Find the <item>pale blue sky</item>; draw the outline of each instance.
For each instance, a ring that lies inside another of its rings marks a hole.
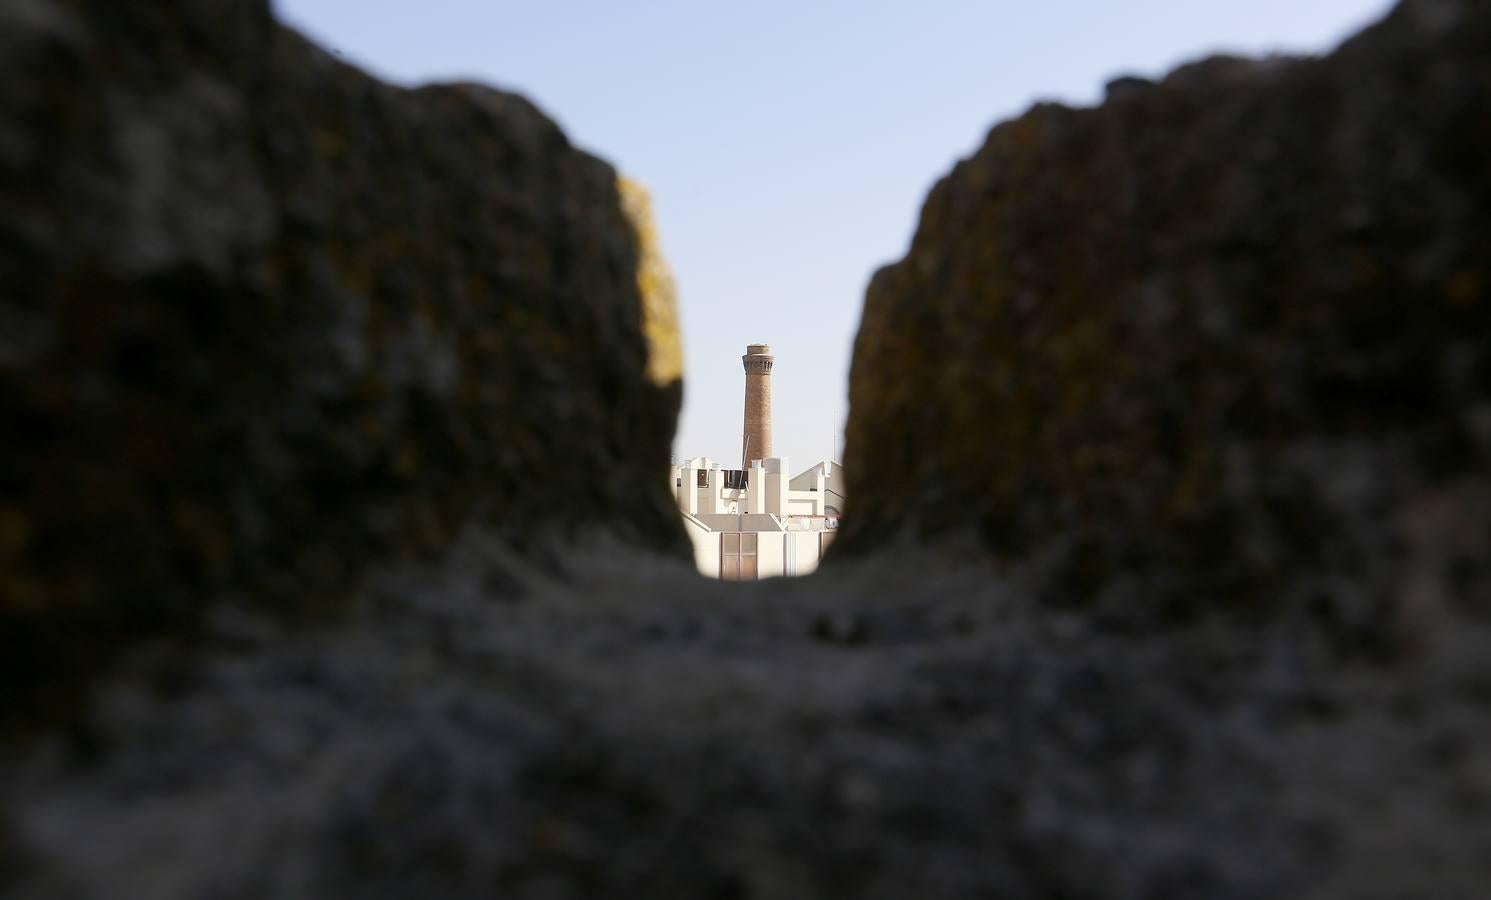
[[[875,268],[905,252],[923,196],[934,180],[979,144],[989,127],[1043,98],[1090,105],[1110,77],[1124,73],[1155,75],[1210,52],[1323,51],[1388,9],[1388,0],[1045,0],[1041,2],[811,0],[726,3],[703,0],[274,0],[281,16],[355,63],[398,83],[474,79],[524,94],[560,123],[574,142],[650,186],[666,255],[679,282],[686,355],[685,407],[675,448],[679,456],[707,455],[733,464],[739,456],[744,376],[739,358],[748,342],[769,342],[774,347],[774,450],[791,458],[794,472],[830,455],[845,414],[849,358],[865,284]]]

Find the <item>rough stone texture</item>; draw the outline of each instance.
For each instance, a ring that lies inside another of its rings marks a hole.
[[[648,345],[647,375],[654,383],[665,387],[681,381],[683,376],[683,354],[677,307],[676,283],[664,256],[653,215],[650,196],[645,187],[633,180],[622,178],[618,182],[623,210],[636,233],[638,253],[637,280],[643,303],[643,329]],[[642,448],[643,453],[653,452],[651,446]]]
[[[1484,629],[1410,667],[1344,667],[1308,628],[1285,624],[1247,634],[1206,621],[1183,626],[1052,612],[1023,586],[907,555],[768,586],[701,581],[682,564],[598,557],[558,582],[523,569],[479,540],[461,547],[438,567],[387,576],[369,590],[358,628],[290,636],[242,616],[215,621],[213,662],[172,672],[167,703],[125,685],[111,693],[88,728],[32,748],[29,760],[0,768],[11,833],[10,860],[0,861],[0,894],[24,898],[141,896],[176,897],[857,898],[1480,898],[1491,875],[1491,780]]]
[[[658,279],[623,211],[613,169],[571,147],[560,130],[523,99],[481,87],[452,84],[405,91],[380,84],[273,23],[266,2],[109,3],[102,0],[8,0],[0,5],[0,272],[0,649],[11,688],[45,671],[50,688],[69,658],[91,668],[100,650],[185,627],[227,588],[253,604],[316,617],[336,608],[371,563],[432,556],[475,522],[536,554],[559,533],[599,532],[633,546],[687,555],[664,475],[681,392],[671,291],[650,300],[646,344],[639,280]],[[29,710],[7,703],[4,718]]]
[[[274,612],[286,596],[320,608],[322,592],[264,578],[291,569],[272,556],[246,557],[218,575],[251,602],[213,605],[191,653],[131,652],[82,720],[31,732],[0,759],[0,896],[11,897],[997,898],[1477,898],[1491,875],[1491,625],[1484,614],[1488,500],[1483,438],[1485,323],[1487,16],[1483,3],[1415,1],[1327,62],[1207,62],[1151,87],[1125,80],[1100,111],[1035,110],[937,189],[909,261],[876,280],[855,368],[854,453],[882,477],[855,490],[847,555],[810,578],[754,585],[703,581],[647,517],[647,479],[591,487],[639,502],[583,510],[611,530],[561,568],[511,538],[507,505],[448,521],[427,560],[398,539],[341,557],[366,569],[335,622],[300,628]],[[335,64],[236,5],[114,4],[0,3],[0,69],[36,75],[0,80],[6,105],[93,72],[100,97],[178,97],[200,65],[239,67],[252,96],[320,108],[316,85],[358,93],[338,107],[345,155],[407,139],[408,153],[372,161],[342,189],[274,194],[335,225],[381,202],[369,187],[436,159],[450,187],[424,198],[481,217],[507,207],[467,203],[486,185],[567,159],[596,174],[576,193],[513,182],[529,218],[511,221],[512,255],[445,235],[462,266],[541,266],[549,284],[598,283],[570,304],[523,306],[522,326],[549,337],[519,359],[462,359],[465,366],[574,364],[569,380],[499,407],[517,446],[568,447],[596,413],[578,380],[616,363],[562,343],[591,333],[579,310],[611,310],[615,342],[633,348],[621,399],[595,425],[613,436],[668,392],[646,387],[644,336],[668,331],[635,295],[650,279],[645,221],[624,195],[642,249],[620,238],[600,272],[561,267],[555,235],[623,235],[608,171],[580,158],[526,106],[509,110],[539,143],[502,168],[485,165],[484,150],[440,111],[517,101],[467,88],[395,93]],[[192,427],[258,422],[239,387],[278,372],[271,423],[332,378],[314,348],[347,330],[293,279],[261,286],[253,265],[201,280],[186,293],[125,278],[113,260],[137,235],[47,245],[41,222],[81,230],[92,220],[5,174],[21,203],[0,217],[6,288],[3,341],[6,433],[41,439],[9,426],[12,404],[58,393],[73,429],[118,429],[109,405],[84,400],[110,390],[181,445],[172,470],[142,449],[101,453],[99,465],[186,491],[200,466],[258,504],[292,503],[317,482],[215,464]],[[288,316],[298,340],[256,344],[247,324],[198,365],[231,351],[263,367],[171,368],[172,379],[135,385],[125,370],[44,361],[77,303],[106,325],[138,306],[140,339],[178,341],[187,298],[211,296],[209,326],[256,299],[255,324]],[[185,242],[246,221],[227,214],[258,168],[145,218]],[[66,186],[106,211],[130,197],[172,142],[145,138],[135,168],[79,169]],[[94,140],[51,147],[57,160],[178,121],[156,98],[138,118],[75,119]],[[347,437],[335,405],[302,423],[290,461],[372,451]],[[172,565],[130,574],[100,556],[75,568],[111,595],[189,583]],[[86,93],[59,89],[25,127],[0,129],[0,160],[18,159]],[[1145,462],[1087,473],[1077,444],[1140,454],[1143,441],[1113,423],[1123,401],[1161,446]],[[1334,190],[1365,198],[1368,277],[1322,205]],[[25,549],[32,507],[12,503],[19,449],[5,445],[6,547]],[[488,487],[455,456],[419,453],[404,476]],[[379,482],[352,483],[316,502],[333,510],[400,508]],[[206,159],[233,160],[259,131],[196,131]],[[397,283],[445,310],[444,267],[424,266]],[[1198,453],[1213,435],[1245,480],[1216,487]],[[279,50],[276,64],[226,54],[218,28]],[[32,247],[92,246],[86,265],[26,263]],[[930,411],[874,382],[869,361],[895,365]],[[1320,602],[1274,591],[1261,546],[1290,591],[1314,578],[1336,592]],[[58,494],[54,514],[113,508],[107,492]],[[408,314],[376,334],[396,343],[440,333]],[[377,245],[354,230],[337,249],[376,273]],[[123,533],[147,559],[193,541]],[[93,271],[118,293],[50,293]],[[396,292],[367,296],[370,319],[406,309]],[[877,326],[941,343],[923,357]],[[1039,411],[1072,439],[1040,444]],[[236,532],[223,539],[233,559],[260,546]],[[297,259],[321,246],[314,236],[276,250]],[[421,415],[460,415],[460,392]],[[524,404],[568,397],[568,417]],[[559,464],[533,453],[501,473]],[[1225,417],[1203,398],[1240,391]],[[1326,547],[1314,572],[1299,540]],[[539,313],[577,315],[561,333]],[[472,299],[465,315],[507,313]],[[1384,648],[1383,610],[1399,625]]]
[[[1042,590],[1059,603],[1163,603],[1177,613],[1224,605],[1253,612],[1306,607],[1384,653],[1406,636],[1393,626],[1405,605],[1462,602],[1485,616],[1491,604],[1491,161],[1491,6],[1453,0],[1413,0],[1324,59],[1252,61],[1219,57],[1184,67],[1157,83],[1119,78],[1100,109],[1040,105],[991,131],[984,146],[932,189],[908,256],[873,277],[853,360],[845,465],[850,487],[846,525],[834,547],[839,559],[876,552],[898,538],[1046,572]]]

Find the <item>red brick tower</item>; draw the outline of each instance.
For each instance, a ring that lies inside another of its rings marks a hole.
[[[742,459],[742,467],[748,469],[753,460],[764,459],[772,456],[771,437],[771,373],[774,359],[770,354],[770,347],[765,344],[749,344],[742,360],[746,374]]]

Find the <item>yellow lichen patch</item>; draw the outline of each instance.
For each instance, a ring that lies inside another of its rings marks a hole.
[[[638,260],[637,279],[642,301],[642,323],[648,346],[647,377],[655,384],[666,385],[679,380],[682,374],[682,350],[674,280],[662,255],[652,216],[650,198],[645,188],[625,177],[618,177],[617,182],[624,212],[636,233],[638,242]]]

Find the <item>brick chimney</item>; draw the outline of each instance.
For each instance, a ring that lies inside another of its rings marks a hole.
[[[746,374],[742,459],[742,468],[749,469],[753,460],[764,459],[772,456],[771,437],[771,373],[774,360],[770,353],[770,347],[765,344],[749,344],[742,360]]]

